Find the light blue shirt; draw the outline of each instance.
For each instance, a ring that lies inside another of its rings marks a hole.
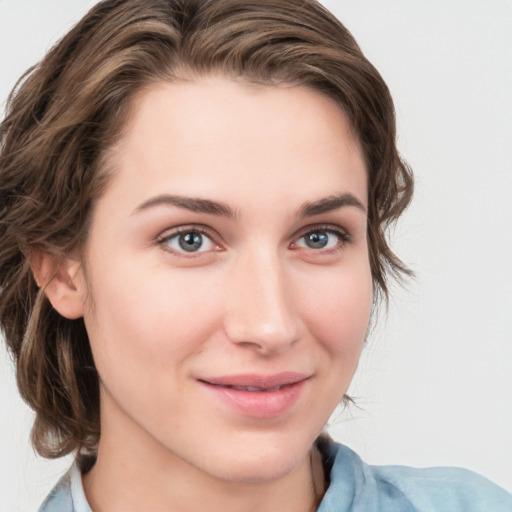
[[[512,496],[507,492],[480,475],[464,469],[443,467],[419,469],[401,466],[373,466],[365,464],[356,453],[344,446],[329,441],[326,446],[324,464],[330,476],[330,484],[317,512],[512,512]],[[75,464],[57,484],[40,508],[38,512],[92,512],[85,497],[79,466]]]

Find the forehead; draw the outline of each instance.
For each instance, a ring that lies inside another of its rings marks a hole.
[[[300,187],[310,195],[325,195],[327,186],[335,193],[344,192],[346,188],[358,193],[362,203],[366,205],[366,170],[359,142],[342,110],[332,99],[308,88],[290,85],[274,86],[257,86],[217,77],[196,80],[155,84],[141,93],[133,103],[133,109],[122,138],[114,150],[117,170],[125,185],[135,187],[137,194],[149,196],[164,192],[210,197],[231,192],[243,198],[250,192],[277,196],[286,191],[292,193]]]

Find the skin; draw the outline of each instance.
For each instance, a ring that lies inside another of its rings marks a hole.
[[[189,81],[155,84],[139,97],[122,138],[110,155],[117,171],[102,197],[96,202],[85,257],[86,274],[72,262],[56,277],[54,306],[69,316],[84,317],[101,383],[101,438],[96,465],[84,478],[85,493],[94,511],[168,510],[179,511],[304,511],[314,509],[324,481],[317,454],[313,452],[313,485],[309,450],[346,390],[356,369],[367,329],[372,301],[372,285],[366,233],[366,172],[361,148],[342,111],[332,100],[306,88],[293,86],[263,87],[212,77]],[[267,419],[247,416],[206,391],[199,379],[238,374],[270,375],[287,371],[307,375],[297,400],[281,414]],[[226,205],[232,215],[194,211],[169,203],[167,195],[211,200]],[[203,229],[201,250],[189,253],[180,248],[176,227],[191,231]],[[351,199],[327,212],[304,211],[305,205],[342,195]],[[328,241],[326,248],[311,247],[308,233]]]

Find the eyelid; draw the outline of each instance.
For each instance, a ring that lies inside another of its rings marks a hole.
[[[192,258],[198,257],[222,250],[223,242],[219,243],[220,235],[207,226],[199,224],[188,224],[174,227],[165,230],[156,237],[155,243],[161,246],[164,251],[181,257]],[[290,247],[293,250],[300,249],[309,250],[316,253],[331,253],[341,249],[346,244],[352,242],[352,237],[346,229],[336,224],[323,223],[304,226],[293,235]],[[182,234],[191,232],[196,232],[208,237],[216,247],[212,250],[189,252],[175,250],[169,247],[165,247],[165,243],[171,238]],[[316,249],[296,246],[297,242],[306,235],[316,231],[324,231],[333,234],[339,238],[339,243],[333,248],[323,249],[322,248]]]
[[[221,237],[211,231],[212,230],[205,226],[196,224],[191,224],[189,225],[182,225],[167,229],[157,236],[155,241],[157,245],[162,246],[162,249],[168,253],[180,256],[181,257],[192,258],[201,256],[212,252],[212,250],[187,252],[175,250],[170,247],[164,245],[168,240],[181,234],[195,232],[200,234],[206,237],[216,246],[213,250],[214,251],[222,250],[221,245],[217,240]]]
[[[292,246],[299,240],[308,234],[317,231],[324,231],[335,235],[339,237],[340,241],[336,248],[324,249],[316,249],[310,248],[311,251],[318,252],[331,252],[334,250],[339,249],[344,245],[353,241],[352,237],[347,230],[338,225],[332,224],[313,224],[304,227],[294,235],[293,240],[291,245],[293,249],[298,248]],[[298,247],[301,249],[304,247]]]
[[[352,238],[348,230],[336,224],[324,223],[317,224],[313,224],[305,226],[300,229],[296,233],[293,237],[293,239],[299,238],[309,233],[316,231],[326,231],[335,233],[340,235],[344,240],[345,238],[349,242]]]

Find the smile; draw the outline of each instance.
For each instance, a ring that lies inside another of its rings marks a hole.
[[[284,415],[291,410],[299,398],[310,376],[306,374],[293,372],[287,372],[269,376],[251,375],[241,375],[216,378],[198,379],[201,385],[223,405],[227,405],[230,410],[242,415],[254,418],[274,418]]]
[[[291,384],[286,384],[284,385],[276,386],[269,388],[262,387],[246,386],[222,386],[225,387],[241,391],[258,392],[272,392],[277,391],[285,387],[290,385]]]

